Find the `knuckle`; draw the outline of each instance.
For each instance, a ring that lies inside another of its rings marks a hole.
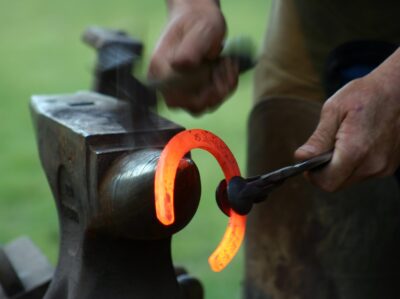
[[[363,160],[363,159],[367,157],[369,152],[369,148],[365,146],[358,144],[359,145],[354,145],[353,148],[352,153],[354,158],[353,159],[357,161]],[[348,158],[351,159],[351,157]]]
[[[199,117],[204,114],[205,110],[204,109],[200,109],[195,107],[185,107],[187,108],[183,108],[187,111],[194,117]]]
[[[320,181],[319,187],[323,190],[327,192],[333,192],[337,191],[339,186],[331,180],[325,180],[321,182]]]
[[[359,78],[356,78],[348,82],[345,86],[345,87],[350,88],[348,87],[354,88],[358,89],[356,88],[360,87],[360,84],[361,82]]]
[[[337,109],[337,105],[336,101],[330,99],[326,101],[322,107],[321,114],[321,116],[330,115],[336,113]]]
[[[397,167],[388,163],[378,172],[377,172],[375,176],[379,178],[387,177],[392,175],[396,172],[397,168]]]
[[[155,76],[158,72],[157,70],[159,69],[159,61],[157,56],[153,56],[151,59],[148,70],[148,74],[151,78]]]
[[[174,55],[171,63],[174,67],[187,66],[196,66],[199,62],[201,57],[199,52],[193,51],[190,49],[185,48],[178,52],[178,55]]]
[[[393,171],[388,168],[386,169],[385,169],[379,173],[376,174],[375,177],[380,178],[388,177],[389,176],[393,175],[394,171]]]
[[[371,160],[372,161],[367,162],[368,164],[367,169],[368,169],[366,174],[369,176],[377,176],[379,177],[388,175],[389,170],[390,168],[386,157],[376,157]]]
[[[349,145],[342,151],[342,157],[341,155],[342,163],[346,163],[357,164],[366,158],[369,152],[369,147],[363,145],[359,143],[353,143]]]
[[[226,20],[220,10],[216,10],[218,11],[214,11],[214,13],[211,18],[208,19],[208,21],[203,23],[204,29],[205,32],[209,34],[213,37],[218,41],[223,38],[226,32],[227,28]]]
[[[363,78],[356,78],[349,82],[348,86],[351,88],[353,88],[355,90],[362,91],[364,90],[366,86],[364,81]]]
[[[186,103],[185,107],[182,107],[189,112],[194,116],[200,116],[206,109],[207,108],[205,104],[201,101],[192,101],[194,102],[190,102]]]
[[[308,176],[311,182],[319,188],[324,191],[328,192],[332,192],[336,191],[339,187],[340,182],[336,181],[338,180],[333,180],[331,175],[325,171],[324,171],[314,174],[309,174]]]
[[[327,134],[327,131],[323,128],[320,129],[314,133],[310,139],[309,143],[314,144],[330,144],[331,142],[329,134]]]
[[[167,70],[167,66],[166,61],[160,54],[154,54],[152,58],[151,59],[148,70],[148,76],[150,79],[154,79],[161,78]]]

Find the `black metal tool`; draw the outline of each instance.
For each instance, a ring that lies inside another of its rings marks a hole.
[[[258,203],[266,199],[270,192],[283,183],[288,178],[295,176],[304,172],[304,171],[311,170],[321,167],[326,164],[331,160],[333,154],[333,150],[305,161],[289,166],[277,170],[260,176],[245,178],[238,176],[232,178],[227,185],[226,180],[222,180],[218,186],[216,192],[216,198],[218,205],[223,212],[228,215],[230,207],[237,213],[241,215],[245,215],[249,213],[254,203]]]

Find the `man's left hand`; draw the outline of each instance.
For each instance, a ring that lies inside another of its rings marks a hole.
[[[400,163],[400,54],[399,49],[380,66],[370,74],[362,78],[351,81],[326,101],[322,109],[320,121],[315,131],[305,144],[296,151],[295,156],[299,159],[307,159],[330,150],[334,149],[333,157],[330,163],[319,171],[307,173],[307,177],[316,185],[327,191],[334,191],[368,178],[388,176],[395,172]]]

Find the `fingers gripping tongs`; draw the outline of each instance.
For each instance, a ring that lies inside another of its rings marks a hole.
[[[218,186],[216,192],[216,198],[218,205],[223,212],[228,215],[231,207],[237,214],[244,215],[249,213],[252,207],[253,203],[258,203],[264,201],[272,190],[281,185],[286,179],[303,173],[304,171],[316,169],[325,165],[332,159],[333,152],[331,151],[302,162],[276,170],[272,172],[255,177],[245,178],[238,176],[232,178],[227,185],[226,180],[222,180]]]

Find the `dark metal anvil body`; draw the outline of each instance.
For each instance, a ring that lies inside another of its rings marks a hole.
[[[188,223],[196,211],[200,195],[199,175],[196,167],[189,157],[181,160],[176,182],[176,223],[167,227],[158,222],[155,215],[153,188],[154,173],[161,150],[169,139],[184,128],[151,113],[145,122],[135,121],[131,103],[93,92],[82,92],[70,95],[34,96],[31,105],[41,161],[55,199],[59,217],[61,235],[58,265],[45,299],[96,298],[100,299],[147,298],[198,298],[183,295],[184,290],[179,287],[171,260],[170,243],[172,234],[178,231]]]

